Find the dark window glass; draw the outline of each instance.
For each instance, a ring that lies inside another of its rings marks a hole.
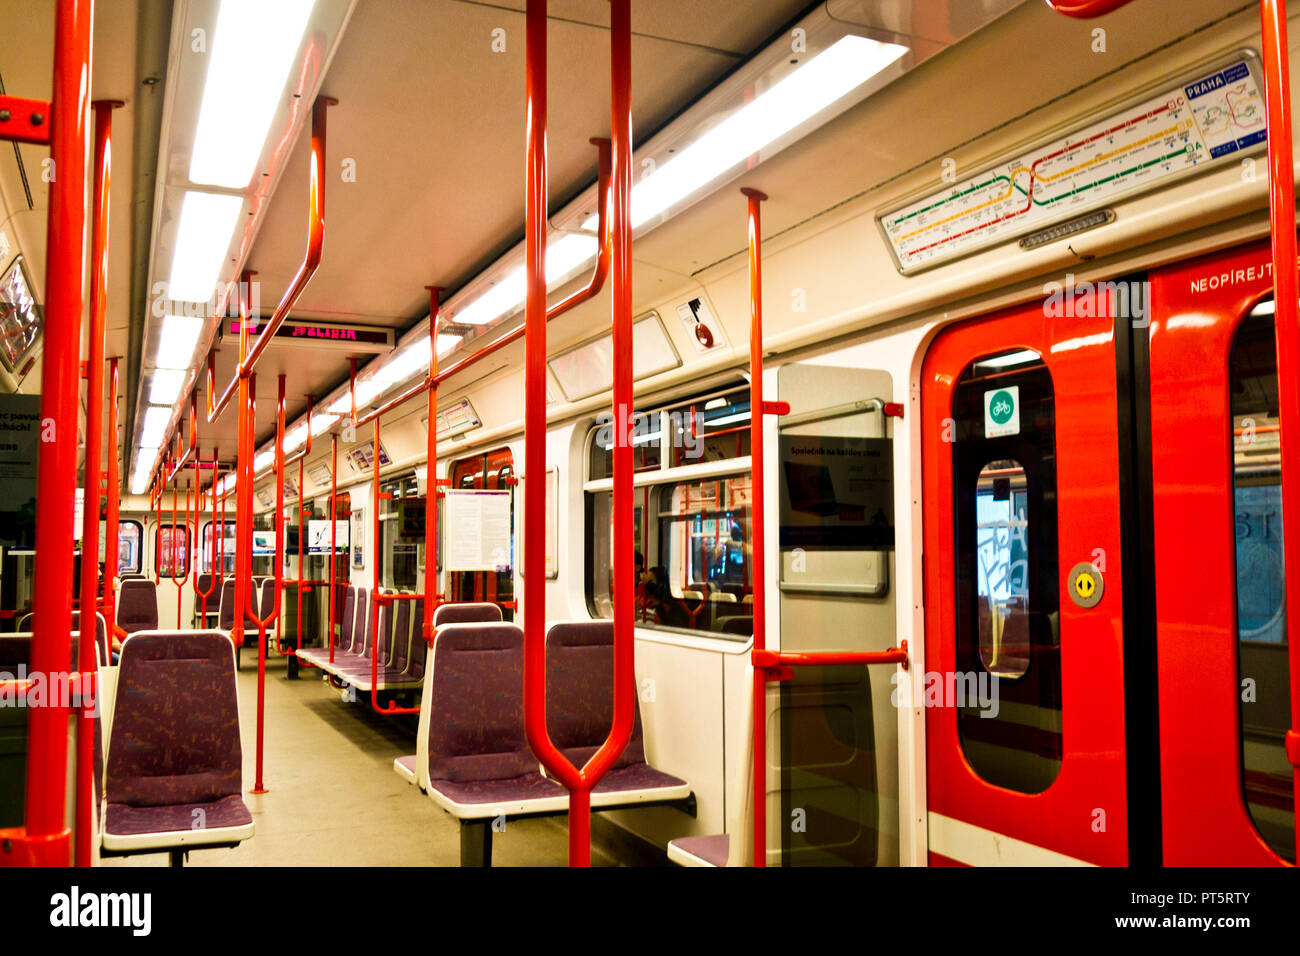
[[[963,750],[973,769],[988,782],[1021,792],[1042,793],[1058,775],[1063,753],[1060,675],[1054,395],[1050,373],[1036,352],[1021,350],[977,360],[963,374],[953,395],[953,468],[956,551],[957,657],[951,679],[944,683],[944,702],[958,710],[958,728]]]
[[[639,625],[703,631],[743,638],[752,633],[752,590],[750,542],[750,477],[745,474],[718,478],[639,487],[634,490],[634,546],[637,553],[636,619]],[[593,614],[611,618],[613,577],[610,559],[612,535],[611,492],[589,494],[592,541],[588,595]]]
[[[232,576],[235,570],[235,557],[236,523],[232,521],[222,523],[210,521],[204,525],[202,532],[201,561],[201,571],[210,573],[220,562],[222,576]],[[214,537],[214,530],[224,527],[224,532]]]
[[[425,538],[425,497],[419,496],[417,478],[413,474],[381,485],[380,525],[383,544],[378,553],[383,589],[419,591],[423,587],[420,572],[422,568]]]
[[[722,395],[682,405],[664,413],[671,431],[672,466],[683,466],[746,456],[750,454],[750,393],[745,387]]]
[[[1234,507],[1241,750],[1244,798],[1257,831],[1271,848],[1286,859],[1295,861],[1294,774],[1285,754],[1284,737],[1290,726],[1290,684],[1284,584],[1276,348],[1271,301],[1245,318],[1232,346],[1229,373],[1234,471]]]
[[[118,574],[138,574],[143,572],[142,550],[143,528],[140,522],[129,520],[119,522],[118,549]]]

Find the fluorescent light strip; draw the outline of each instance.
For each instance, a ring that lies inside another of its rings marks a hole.
[[[748,410],[722,417],[717,419],[711,420],[706,416],[704,422],[704,427],[715,427],[751,419],[751,412]]]
[[[890,66],[906,54],[909,48],[850,34],[841,39],[727,117],[633,187],[631,199],[631,216],[633,228],[648,222],[791,131]],[[595,230],[599,220],[594,214],[583,223],[583,230]]]
[[[155,369],[152,374],[149,401],[153,405],[174,405],[184,384],[187,372],[183,370],[165,369]]]
[[[356,405],[359,410],[364,407],[388,389],[389,384],[373,379],[366,379],[356,382]],[[352,405],[351,393],[346,392],[328,407],[328,411],[340,415],[350,413]]]
[[[315,0],[223,0],[217,17],[191,157],[189,177],[193,183],[237,189],[247,188],[257,169],[276,111],[284,100],[285,85],[294,64]]]
[[[183,199],[176,234],[167,296],[173,300],[192,302],[207,302],[214,295],[236,222],[243,205],[242,197],[189,191]]]
[[[166,435],[165,431],[173,410],[172,408],[155,405],[151,405],[145,410],[139,443],[143,447],[160,447]]]
[[[521,265],[510,272],[498,283],[467,305],[457,310],[454,315],[455,322],[463,324],[485,325],[523,304],[526,294],[526,268]],[[546,275],[548,287],[578,268],[594,259],[599,249],[599,241],[591,236],[568,234],[548,244],[546,260]]]
[[[157,368],[180,370],[189,369],[204,322],[202,318],[176,315],[165,315],[162,321],[154,363]]]

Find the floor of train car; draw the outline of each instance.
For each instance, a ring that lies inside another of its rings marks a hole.
[[[247,654],[238,677],[244,762],[244,798],[257,824],[255,836],[234,849],[196,850],[190,854],[186,866],[459,866],[459,827],[453,818],[393,771],[393,759],[415,750],[415,717],[381,717],[359,703],[346,703],[319,678],[319,673],[305,668],[296,682],[287,679],[284,659],[267,659],[264,780],[270,792],[258,796],[247,792],[254,784],[257,673]],[[561,866],[567,863],[567,820],[562,817],[514,820],[492,838],[494,866]],[[168,862],[162,853],[101,860],[103,866],[160,866]],[[620,862],[598,841],[592,843],[592,865],[615,866]]]

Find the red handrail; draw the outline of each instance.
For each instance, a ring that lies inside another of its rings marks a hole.
[[[200,624],[205,627],[207,623],[207,600],[216,590],[217,582],[222,579],[222,562],[217,556],[218,545],[217,538],[224,539],[224,521],[218,522],[217,497],[216,490],[219,476],[218,465],[218,448],[214,443],[212,465],[212,480],[209,488],[212,517],[209,527],[214,527],[211,570],[209,574],[209,584],[206,591],[200,589],[198,583],[203,554],[200,532],[197,519],[195,525],[195,533],[198,540],[196,551],[199,556],[194,572],[194,591],[201,604]],[[224,516],[224,496],[221,503]]]
[[[36,551],[32,672],[56,675],[68,672],[70,661],[71,601],[73,590],[74,501],[77,473],[77,433],[79,405],[80,328],[84,303],[82,277],[85,248],[87,165],[87,110],[91,79],[90,50],[93,6],[91,0],[59,0],[56,10],[51,107],[49,114],[50,156],[58,174],[50,186],[47,220],[46,298],[40,408],[42,426],[59,438],[38,443],[38,470],[41,480],[35,535]],[[29,722],[24,827],[0,830],[0,864],[67,865],[70,861],[70,833],[65,821],[67,773],[67,701],[54,694],[47,706],[28,709]]]
[[[351,360],[350,386],[352,422],[360,427],[404,404],[431,387],[437,387],[450,378],[524,336],[526,327],[522,324],[494,341],[452,363],[443,371],[438,370],[436,351],[436,322],[430,321],[431,368],[425,379],[362,416],[357,415],[355,394],[356,374],[356,359]],[[598,222],[599,250],[592,274],[587,284],[547,310],[547,321],[551,321],[601,292],[608,274],[610,254],[608,204],[611,147],[610,140],[592,137],[590,143],[598,147]]]
[[[118,459],[119,445],[117,434],[118,370],[118,357],[114,356],[109,361],[108,436],[108,447],[105,561],[103,606],[107,623],[111,625],[115,624],[115,582],[119,559],[120,482]]]
[[[430,294],[430,362],[428,374],[429,386],[427,400],[428,425],[426,438],[425,561],[424,590],[426,598],[423,610],[422,634],[430,652],[433,647],[435,638],[433,620],[437,604],[437,392],[438,366],[436,320],[442,288],[430,285],[426,287]]]
[[[182,470],[184,470],[197,455],[198,445],[198,416],[197,389],[192,389],[190,395],[190,438],[188,448],[178,456],[175,464],[165,478],[164,483],[173,482]]]
[[[331,545],[329,565],[329,629],[328,633],[329,645],[328,661],[332,664],[334,660],[336,614],[337,564],[336,544],[337,516],[336,500],[337,496],[337,432],[331,432],[331,463],[330,470],[331,476],[330,499],[330,529]]]
[[[856,651],[795,652],[760,650],[753,651],[752,657],[753,667],[767,670],[795,666],[844,666],[890,664],[898,664],[908,669],[908,644],[904,639],[897,647],[882,651],[861,652]]]
[[[635,720],[634,643],[632,442],[631,225],[630,0],[611,0],[611,98],[612,158],[609,251],[613,281],[612,298],[613,406],[615,427],[613,513],[614,619],[613,722],[607,739],[580,770],[553,745],[546,724],[545,627],[546,318],[547,126],[547,20],[545,0],[532,0],[526,7],[527,186],[526,190],[525,429],[524,587],[524,702],[526,735],[531,749],[549,771],[570,793],[569,832],[570,864],[584,866],[590,863],[590,792],[628,744]]]
[[[175,539],[177,528],[177,488],[173,482],[173,500],[171,534],[169,550],[170,554],[170,562],[169,577],[177,589],[176,627],[179,631],[181,624],[181,599],[183,587],[190,571],[187,566],[178,578],[176,574],[177,568]],[[186,511],[187,521],[185,528],[189,537],[189,511],[190,491],[187,487]],[[188,546],[185,553],[188,565]],[[161,527],[159,533],[159,541],[161,544]]]
[[[248,355],[242,355],[234,376],[214,404],[210,378],[208,422],[213,423],[222,414],[232,397],[239,381],[251,374],[262,354],[272,341],[278,329],[317,270],[322,256],[324,227],[325,193],[326,109],[338,101],[330,97],[319,96],[313,104],[309,185],[308,247],[303,261],[268,322],[260,327],[258,336]],[[241,314],[241,340],[249,318]]]
[[[1281,493],[1283,514],[1300,515],[1300,323],[1297,316],[1297,254],[1286,5],[1275,0],[1260,0],[1265,80],[1272,264],[1275,281],[1274,297],[1281,456]],[[1293,768],[1294,814],[1300,820],[1300,614],[1287,615],[1292,725],[1284,737],[1286,755]],[[1284,527],[1284,565],[1293,570],[1286,578],[1286,599],[1293,608],[1300,604],[1300,526],[1294,519]],[[1295,831],[1297,849],[1300,853],[1300,826]]]

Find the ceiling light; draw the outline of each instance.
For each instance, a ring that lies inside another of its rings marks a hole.
[[[420,371],[428,369],[430,354],[429,338],[422,336],[412,344],[393,354],[387,362],[373,373],[375,380],[393,384],[403,381]]]
[[[273,450],[268,450],[259,454],[254,457],[253,468],[255,473],[260,472],[269,467],[274,463],[275,455]]]
[[[520,306],[524,301],[526,294],[526,269],[522,265],[515,268],[499,282],[467,305],[457,310],[454,315],[455,321],[462,324],[485,325]],[[592,236],[569,234],[548,244],[546,256],[546,275],[548,286],[557,282],[576,269],[595,258],[599,248],[599,242]]]
[[[356,406],[359,410],[388,389],[388,384],[372,378],[357,382],[355,387],[356,395]],[[352,406],[352,400],[350,392],[346,392],[328,407],[329,412],[339,414],[350,413]]]
[[[172,408],[155,405],[151,405],[145,410],[139,443],[143,447],[159,447],[164,440],[167,426],[173,410]]]
[[[184,384],[187,373],[185,370],[163,369],[155,369],[152,374],[149,401],[152,405],[174,405]]]
[[[313,415],[311,421],[311,433],[313,437],[317,436],[326,431],[339,419],[336,415],[326,414],[321,414],[317,415]]]
[[[283,443],[284,451],[288,453],[296,449],[300,446],[304,444],[307,436],[307,424],[304,422],[287,431]]]
[[[892,65],[909,51],[905,46],[880,42],[863,36],[847,35],[718,123],[638,183],[631,192],[631,218],[634,229],[654,218],[787,134]],[[599,220],[594,214],[583,223],[584,230],[595,230]]]
[[[196,345],[204,324],[203,318],[175,315],[165,315],[162,322],[154,363],[157,368],[186,370],[190,368]]]
[[[189,191],[183,198],[176,235],[167,297],[173,300],[193,302],[206,302],[214,295],[237,219],[243,204],[242,197]]]
[[[275,114],[283,101],[286,81],[295,61],[315,0],[222,0],[217,17],[191,157],[189,177],[192,182],[236,189],[246,189],[255,173]],[[238,122],[238,131],[232,130],[232,122]]]

